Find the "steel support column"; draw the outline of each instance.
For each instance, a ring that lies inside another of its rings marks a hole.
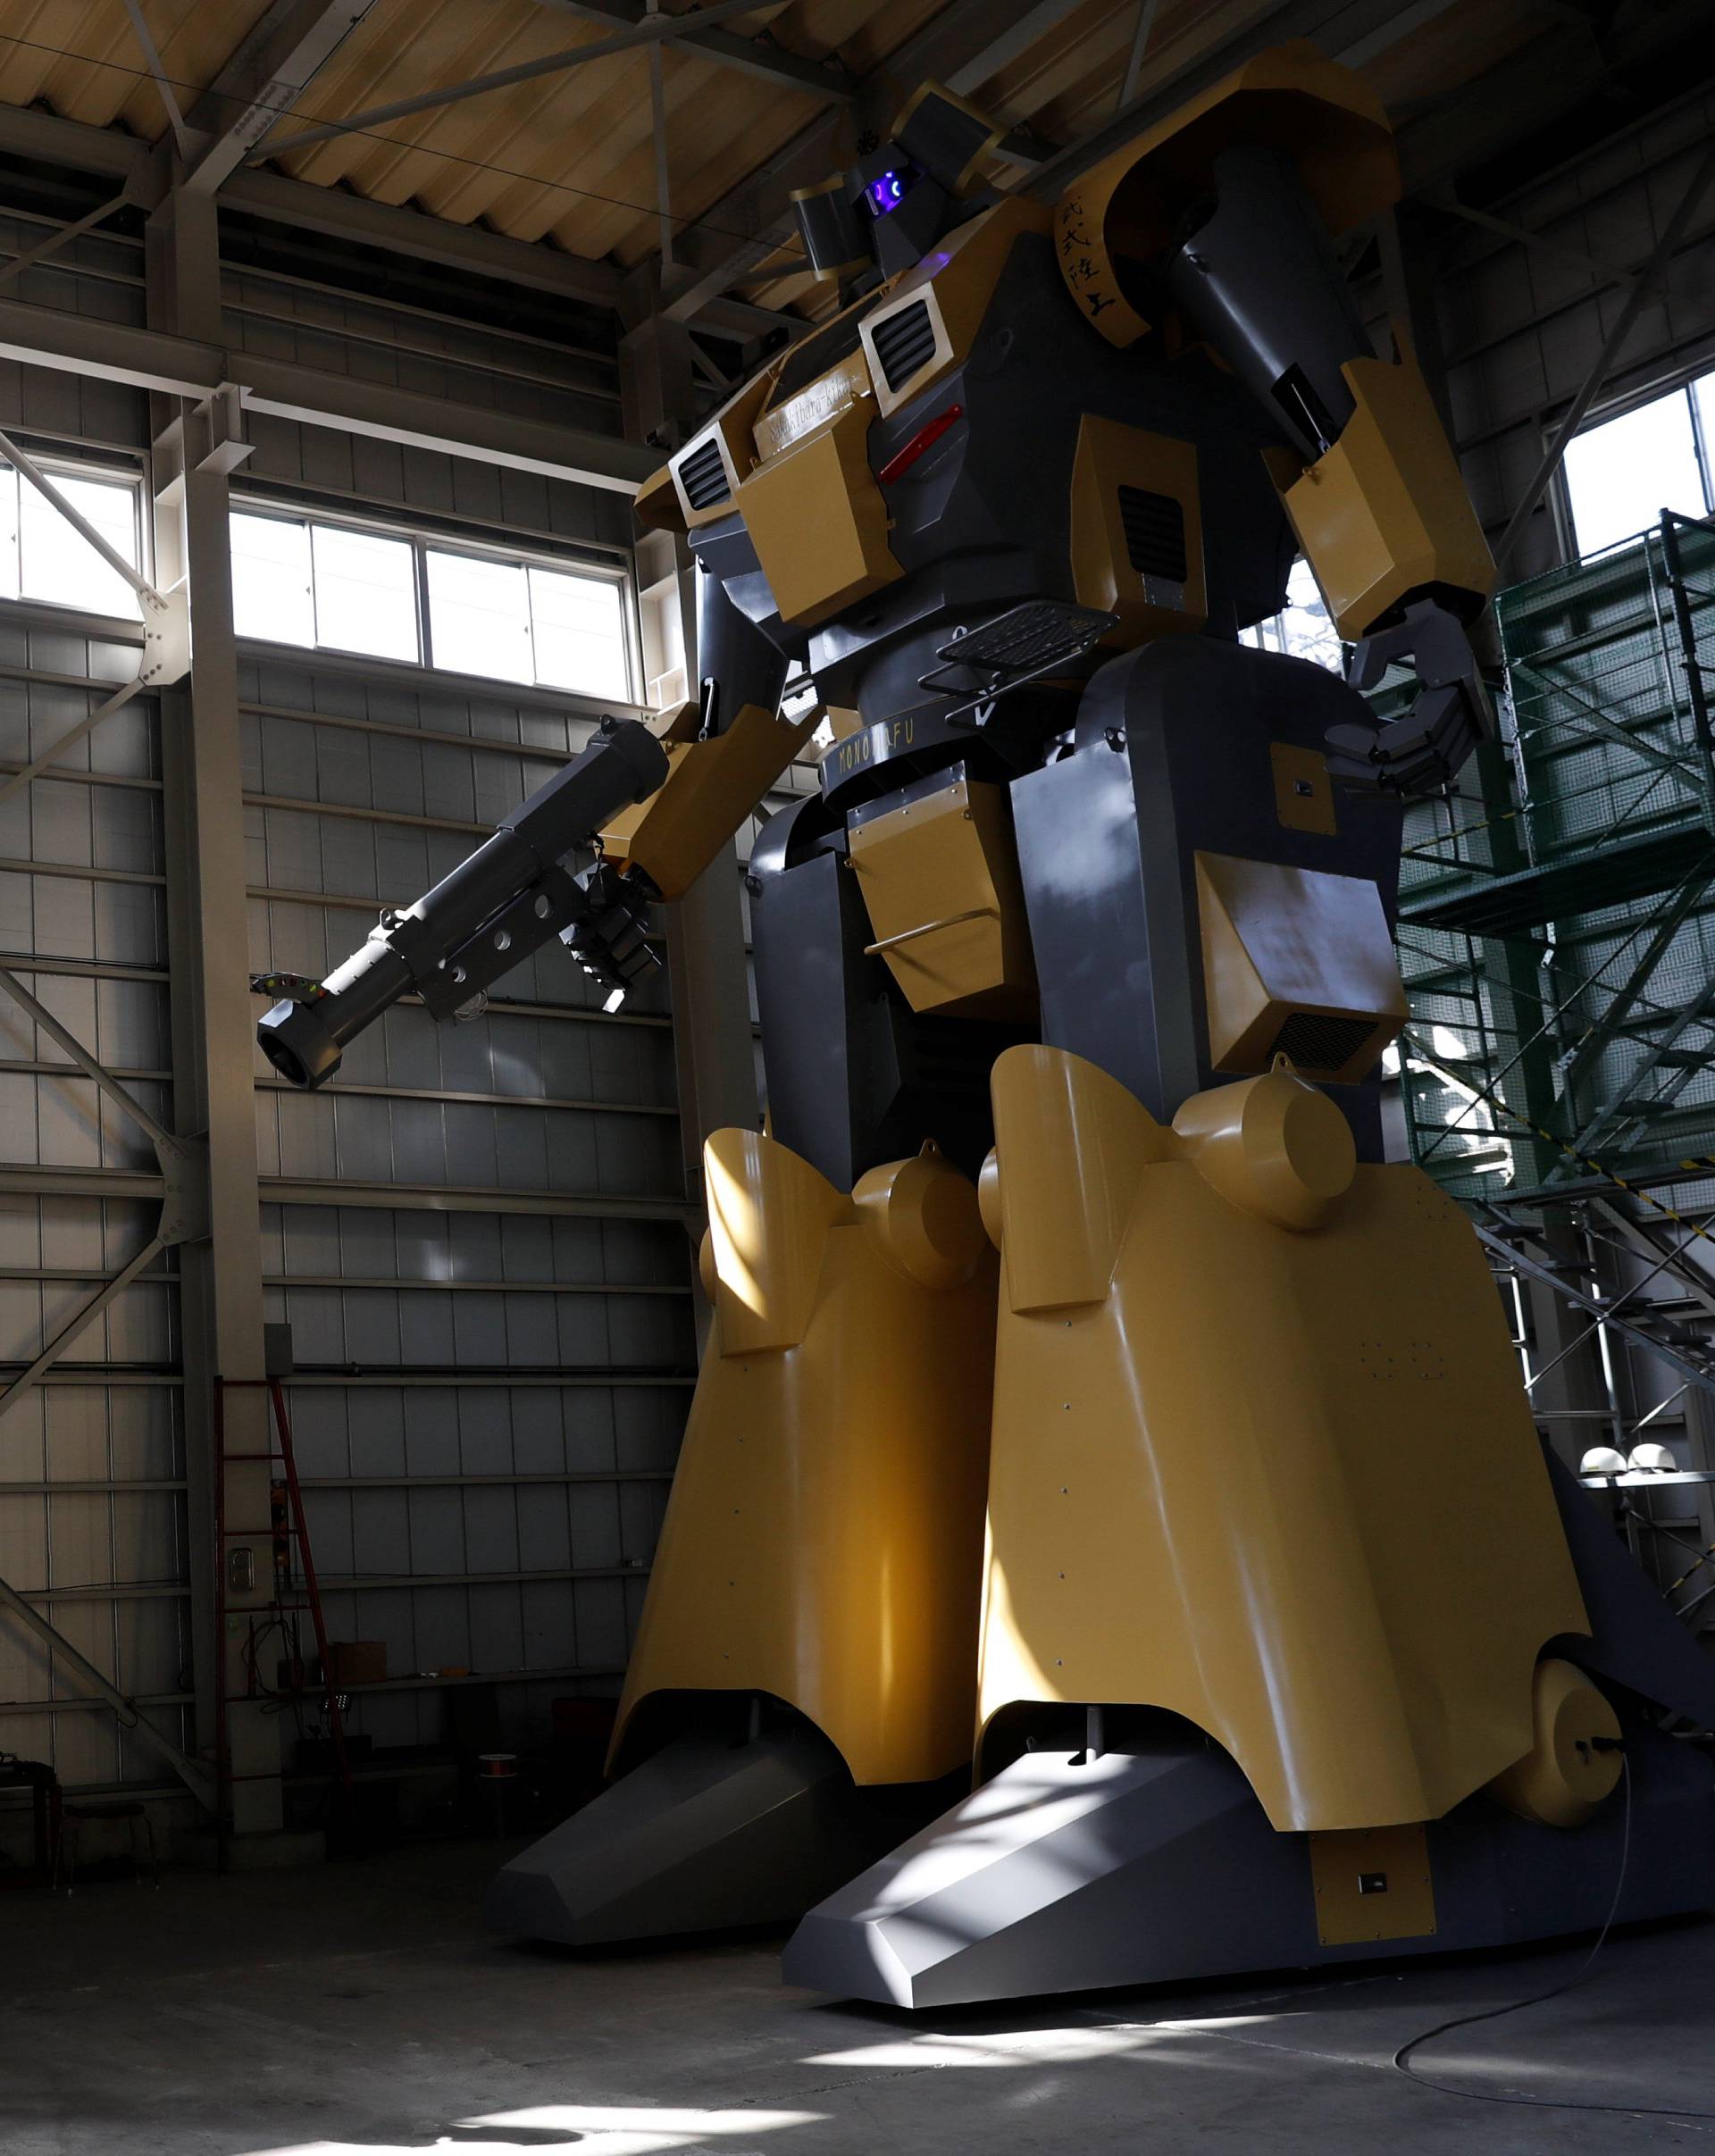
[[[192,623],[190,674],[161,698],[172,1030],[178,1129],[207,1133],[209,1236],[180,1253],[187,1465],[192,1536],[192,1614],[199,1747],[213,1740],[216,1686],[230,1697],[243,1689],[238,1654],[247,1595],[228,1589],[230,1641],[213,1638],[214,1570],[232,1548],[215,1549],[213,1377],[259,1381],[264,1376],[260,1223],[253,1080],[253,1016],[244,942],[247,876],[237,664],[230,588],[228,452],[214,454],[200,406],[159,397],[153,489],[156,574],[165,582],[187,579]],[[172,188],[150,221],[145,259],[151,328],[206,343],[219,342],[220,280],[214,200]],[[276,1830],[282,1822],[279,1719],[240,1703],[228,1711],[235,1834]],[[225,1473],[227,1529],[256,1536],[261,1560],[254,1567],[262,1601],[270,1578],[268,1470],[253,1461]],[[224,1421],[229,1453],[267,1452],[266,1394],[259,1386],[234,1393]]]
[[[758,1108],[738,856],[730,841],[684,897],[664,909],[686,1196],[699,1224],[703,1202],[702,1146],[712,1131],[729,1125],[755,1128]],[[695,424],[696,390],[690,362],[690,335],[686,325],[651,312],[622,343],[622,379],[628,434],[678,443]],[[699,679],[692,568],[687,548],[669,534],[646,533],[636,550],[638,588],[670,590],[677,601],[676,644],[682,656],[685,693],[693,695]],[[667,654],[648,649],[652,633],[645,623],[645,678],[667,672]],[[692,1270],[699,1346],[709,1316]]]

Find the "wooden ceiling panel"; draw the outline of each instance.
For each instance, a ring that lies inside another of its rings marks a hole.
[[[1136,0],[1092,0],[1067,21],[1065,38],[1025,56],[998,78],[991,89],[1030,110],[1034,126],[1052,141],[1074,141],[1114,117],[1137,19]],[[1273,0],[1161,0],[1147,46],[1135,95],[1147,98],[1187,65],[1227,40],[1258,28],[1274,10]]]
[[[655,248],[658,231],[648,58],[634,49],[279,155],[280,168],[313,184],[344,184],[388,203],[409,202],[458,223],[482,219],[514,238],[550,239],[582,255],[634,261]],[[275,138],[387,102],[607,39],[608,29],[531,0],[383,0],[303,96]],[[814,95],[716,64],[691,46],[671,40],[663,50],[674,221],[695,218],[824,108]],[[813,61],[833,54],[862,70],[936,12],[938,0],[796,0],[740,18],[732,27],[751,35],[763,28],[782,48]]]
[[[1455,6],[1402,37],[1363,71],[1397,122],[1459,90],[1542,36],[1549,24],[1543,0],[1484,0],[1482,4]],[[1594,38],[1594,22],[1579,29],[1575,22],[1563,21],[1559,30],[1566,41]]]
[[[166,113],[121,0],[4,0],[0,6],[0,102],[23,105],[39,102],[63,116],[99,127],[121,122],[133,135],[154,140],[166,130]],[[147,0],[144,15],[182,112],[213,79],[229,54],[264,12],[268,0],[225,0],[216,7],[203,0]]]
[[[635,47],[275,155],[278,168],[312,184],[346,187],[384,204],[412,203],[433,215],[629,266],[653,254],[659,238],[648,58]],[[559,0],[379,0],[275,126],[275,142],[395,100],[464,85],[477,76],[607,40],[615,31]],[[670,205],[675,229],[718,230],[721,202],[828,106],[811,91],[720,63],[694,43],[673,38],[664,46]],[[167,118],[122,0],[0,0],[0,103],[42,105],[71,119],[158,140]],[[1075,142],[1113,118],[1139,13],[1138,0],[1075,0],[1035,41],[971,92],[983,108],[1052,142]],[[1434,14],[1402,8],[1400,34],[1366,62],[1365,71],[1398,119],[1450,96],[1543,32],[1545,0],[1454,0]],[[777,51],[880,81],[890,101],[916,82],[888,78],[889,58],[950,0],[769,0],[719,26],[726,37],[766,38]],[[268,0],[139,0],[182,109],[188,110],[266,11]],[[1222,43],[1262,27],[1278,0],[1159,0],[1138,88],[1146,99]],[[819,310],[824,297],[783,255],[746,288],[764,304]],[[685,0],[663,0],[673,13],[697,13]],[[1016,168],[995,166],[992,177],[1009,185]],[[840,130],[846,157],[854,148],[850,126]]]

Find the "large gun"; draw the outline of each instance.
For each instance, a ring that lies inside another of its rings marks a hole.
[[[621,874],[601,858],[575,876],[560,864],[623,808],[647,798],[665,779],[669,761],[658,740],[640,722],[607,719],[583,750],[501,823],[492,837],[407,910],[385,909],[364,945],[319,984],[261,975],[254,985],[289,989],[258,1023],[257,1041],[275,1069],[296,1087],[317,1088],[339,1069],[344,1047],[407,993],[417,992],[438,1019],[455,1015],[476,1000],[491,983],[556,935],[610,989],[609,1009],[656,961],[645,936],[644,919],[654,889],[632,871]]]

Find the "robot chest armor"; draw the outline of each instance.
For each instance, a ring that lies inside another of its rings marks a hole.
[[[895,607],[865,603],[953,556],[1006,547],[1018,593],[1051,593],[1121,614],[1116,648],[1174,630],[1200,628],[1207,617],[1197,443],[1188,437],[1184,395],[1150,396],[1144,383],[1163,374],[1094,340],[1066,302],[1046,240],[1047,212],[1010,201],[972,221],[934,255],[806,338],[729,404],[672,461],[673,478],[693,546],[719,574],[753,552],[780,629],[793,636]],[[1146,423],[1158,402],[1168,407],[1156,426]],[[728,547],[740,523],[748,546]]]

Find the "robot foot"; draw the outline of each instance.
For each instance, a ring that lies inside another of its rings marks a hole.
[[[1166,1983],[1532,1941],[1601,1926],[1626,1862],[1621,1921],[1708,1909],[1715,1894],[1706,1826],[1711,1796],[1709,1763],[1651,1728],[1627,1734],[1631,1781],[1585,1826],[1572,1832],[1527,1823],[1478,1796],[1437,1823],[1322,1834],[1275,1832],[1234,1761],[1212,1745],[1176,1739],[1104,1755],[1029,1752],[806,1917],[785,1949],[783,1980],[814,1990],[912,2009],[943,2008],[1068,1991]]]
[[[483,1918],[490,1930],[580,1947],[757,1926],[784,1926],[938,1810],[947,1801],[945,1784],[871,1790],[856,1788],[837,1751],[812,1727],[800,1725],[738,1742],[717,1730],[686,1734],[672,1739],[498,1872],[484,1894]]]

